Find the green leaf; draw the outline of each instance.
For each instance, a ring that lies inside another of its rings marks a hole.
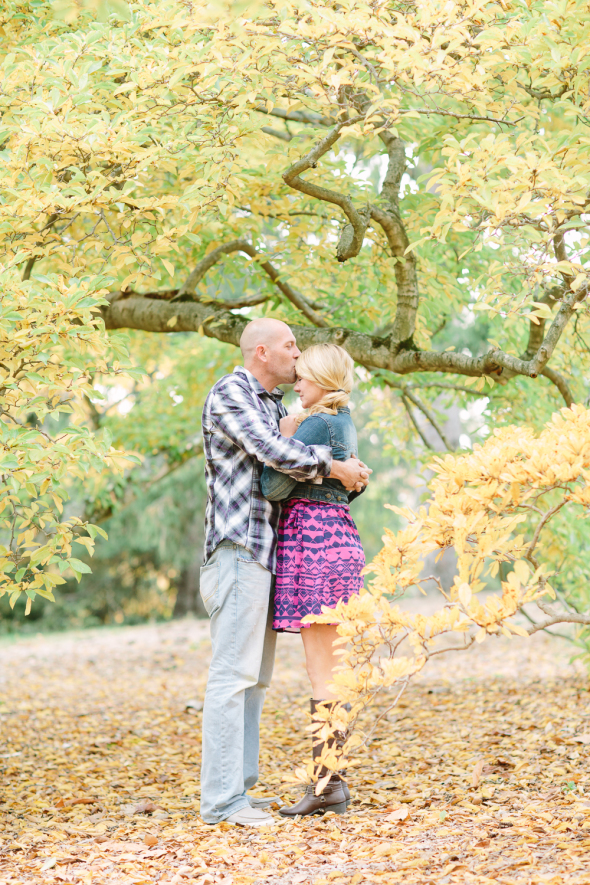
[[[76,558],[71,558],[66,561],[70,568],[75,571],[79,573],[91,573],[92,571],[90,567],[85,563]]]

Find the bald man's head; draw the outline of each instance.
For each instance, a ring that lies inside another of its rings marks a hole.
[[[246,325],[240,339],[240,347],[243,355],[245,367],[269,390],[281,383],[294,383],[296,379],[295,370],[295,362],[300,353],[297,347],[294,335],[286,323],[272,318],[260,318],[252,321]]]
[[[291,331],[289,327],[284,322],[270,318],[258,318],[248,323],[242,333],[240,340],[240,347],[245,362],[250,360],[254,354],[258,345],[262,345],[266,347],[272,347],[281,336],[290,335]]]

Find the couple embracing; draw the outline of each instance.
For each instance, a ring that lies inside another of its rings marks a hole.
[[[348,502],[365,489],[371,471],[358,460],[356,432],[347,406],[353,383],[353,363],[347,352],[333,344],[319,344],[300,353],[290,327],[276,319],[255,319],[245,327],[240,342],[244,365],[215,384],[205,402],[202,419],[208,493],[204,566],[201,570],[201,594],[211,622],[212,656],[203,711],[201,790],[201,816],[207,824],[226,822],[244,826],[263,826],[274,822],[267,810],[273,800],[247,796],[258,779],[260,715],[272,674],[277,632],[301,632],[313,695],[311,708],[338,703],[329,688],[339,658],[335,654],[336,625],[301,623],[306,614],[320,614],[324,605],[330,608],[361,590],[364,555],[356,527],[350,516]],[[351,795],[340,774],[333,774],[317,797],[312,785],[296,805],[279,810],[283,817],[346,810]],[[294,384],[305,412],[287,416],[279,384]],[[315,741],[311,752],[319,760],[324,745]],[[317,778],[328,774],[318,766]]]

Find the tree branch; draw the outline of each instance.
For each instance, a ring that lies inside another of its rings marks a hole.
[[[404,393],[401,394],[402,401],[408,415],[413,426],[426,448],[436,451],[424,434],[417,421],[413,413],[408,400]]]
[[[567,500],[563,500],[543,514],[535,530],[533,537],[525,554],[525,558],[530,559],[536,546],[538,539],[543,528],[546,524],[567,502]]]
[[[346,349],[356,362],[371,369],[385,369],[399,375],[405,375],[420,372],[431,372],[479,377],[497,374],[501,359],[517,360],[499,350],[491,350],[480,356],[474,357],[452,351],[443,352],[411,350],[392,352],[391,337],[381,338],[342,327],[317,327],[292,325],[300,347],[329,342],[335,343]],[[151,332],[170,333],[184,331],[201,331],[205,335],[237,346],[242,331],[248,320],[244,317],[202,302],[173,302],[143,297],[137,294],[127,296],[112,292],[108,297],[109,303],[103,307],[102,313],[107,329],[130,328]]]
[[[427,382],[415,385],[411,384],[407,385],[409,389],[424,389],[433,388],[447,390],[452,390],[469,394],[473,396],[479,397],[483,396],[482,392],[470,387],[443,382]]]
[[[26,281],[29,280],[35,263],[39,256],[33,255],[27,260],[22,277],[22,281]],[[53,213],[49,218],[47,222],[38,234],[42,234],[50,230],[55,224],[59,217],[59,213]],[[37,242],[37,246],[41,245]]]
[[[422,108],[410,107],[397,109],[398,116],[402,116],[415,113],[427,116],[437,115],[451,117],[457,119],[463,119],[493,123],[508,126],[514,126],[523,119],[522,117],[512,121],[473,114],[463,114],[439,108]],[[287,111],[277,108],[268,111],[265,106],[259,105],[253,110],[266,114],[278,117],[287,121],[318,126],[327,127],[335,125],[335,120],[325,116],[315,114],[311,112]]]
[[[408,252],[409,242],[399,211],[399,192],[402,177],[406,168],[406,159],[404,143],[397,137],[388,132],[382,132],[379,136],[387,149],[388,157],[388,166],[380,195],[386,206],[386,211],[378,206],[371,206],[370,210],[371,218],[381,226],[386,236],[392,255],[395,259],[395,272],[397,292],[396,312],[392,328],[392,342],[411,342],[414,333],[419,301],[416,260],[413,252]]]
[[[570,642],[576,641],[571,637],[561,633],[556,633],[552,632],[547,628],[543,628],[548,635],[553,637],[560,638]],[[540,626],[528,613],[523,606],[520,610],[520,613],[535,627],[535,633]]]
[[[524,354],[524,358],[531,359],[539,349],[543,341],[544,337],[546,321],[544,318],[540,317],[536,323],[530,322],[528,343]],[[537,303],[546,304],[551,308],[555,305],[559,297],[563,295],[563,287],[554,287],[548,290],[539,298]]]
[[[553,609],[548,604],[537,601],[538,607],[548,616],[545,621],[538,623],[529,631],[529,636],[539,631],[556,624],[567,623],[575,623],[585,625],[590,625],[590,614],[577,613],[564,611],[558,612]]]
[[[244,240],[236,240],[220,246],[213,250],[198,263],[176,295],[170,301],[174,303],[201,300],[194,297],[196,288],[207,272],[224,255],[238,251],[246,254],[257,262],[281,292],[315,325],[319,327],[327,327],[327,322],[314,310],[309,302],[303,295],[281,279],[279,271],[268,261],[248,242]],[[256,304],[268,299],[258,296],[251,296],[247,304]]]
[[[259,295],[251,295],[240,297],[233,299],[223,299],[209,298],[205,296],[198,301],[217,310],[231,310],[249,306],[254,306],[265,302],[271,297],[266,294]],[[124,291],[113,291],[107,294],[106,298],[112,304],[115,300],[138,296],[146,299],[173,303],[178,293],[179,289],[147,291],[149,292],[138,293],[133,290],[127,289]]]
[[[563,397],[565,404],[569,407],[573,404],[574,400],[566,380],[560,373],[553,369],[547,366],[539,373],[543,376],[548,378],[557,388]]]
[[[286,184],[293,189],[319,200],[334,204],[340,207],[348,219],[349,223],[343,230],[337,249],[337,255],[338,261],[343,262],[359,254],[365,234],[369,218],[368,210],[361,212],[356,210],[350,197],[344,195],[307,181],[299,176],[311,168],[316,168],[319,159],[330,150],[333,145],[340,137],[341,132],[344,127],[352,125],[363,120],[365,115],[359,115],[339,123],[304,156],[294,163],[282,176]]]
[[[454,451],[455,447],[449,441],[431,409],[418,398],[412,391],[412,386],[383,376],[384,383],[391,388],[400,390],[402,394],[402,399],[405,397],[413,403],[420,412],[424,415],[438,435],[448,451]],[[425,439],[418,429],[417,423],[413,421],[415,427],[423,440]],[[405,406],[412,420],[414,419],[406,403]],[[432,445],[428,444],[429,449],[433,449]]]
[[[490,355],[496,363],[514,373],[534,378],[543,372],[556,347],[567,324],[575,311],[575,306],[586,298],[588,294],[588,286],[581,286],[578,290],[570,292],[569,296],[563,300],[559,309],[542,343],[532,358],[526,359],[518,358],[498,350],[490,351]]]
[[[290,133],[285,130],[278,130],[271,127],[264,126],[261,127],[261,131],[272,136],[284,141],[289,142],[291,141],[293,137]]]
[[[265,104],[260,104],[253,109],[256,111],[268,115],[274,116],[287,121],[326,127],[335,125],[335,120],[325,116],[306,111],[286,111],[280,108],[275,107],[270,110],[268,110]]]

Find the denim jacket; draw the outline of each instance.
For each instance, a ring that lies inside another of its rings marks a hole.
[[[358,457],[357,433],[348,408],[340,408],[336,415],[321,413],[306,418],[299,426],[293,437],[306,445],[325,445],[331,447],[333,460],[344,461],[351,457]],[[303,498],[341,504],[346,504],[360,493],[347,491],[338,479],[324,477],[321,484],[297,480],[271,467],[265,466],[261,478],[261,489],[264,496],[271,501],[285,501],[292,498]]]

